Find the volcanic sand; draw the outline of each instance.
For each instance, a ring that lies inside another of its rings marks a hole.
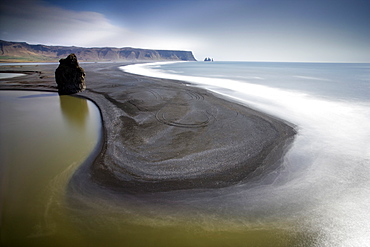
[[[294,136],[295,130],[285,122],[268,115],[227,100],[218,95],[184,82],[140,76],[122,72],[118,67],[125,63],[95,63],[91,64],[81,64],[86,73],[86,91],[75,95],[85,97],[95,102],[101,111],[103,122],[103,139],[99,152],[94,155],[95,160],[84,171],[92,181],[108,189],[131,193],[142,193],[201,188],[218,188],[240,183],[255,181],[265,174],[278,169],[282,158]],[[0,80],[0,89],[25,89],[57,91],[54,72],[58,65],[1,66],[0,71],[13,72],[24,72],[27,76]]]

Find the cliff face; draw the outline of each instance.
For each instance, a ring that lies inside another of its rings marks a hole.
[[[80,61],[100,62],[105,61],[196,61],[191,51],[163,50],[156,50],[132,48],[114,48],[110,47],[94,48],[55,46],[37,45],[31,45],[24,42],[11,42],[0,40],[0,62],[21,62],[25,61],[30,62],[57,62],[61,58],[65,57],[72,53],[76,54]]]

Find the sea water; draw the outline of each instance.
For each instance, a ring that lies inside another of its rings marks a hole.
[[[209,198],[207,202],[199,201],[199,208],[203,206],[219,215],[226,212],[229,217],[234,216],[241,225],[246,224],[252,218],[257,221],[284,219],[293,225],[294,230],[312,234],[312,239],[304,241],[304,246],[370,246],[370,90],[370,64],[318,63],[274,63],[252,62],[177,62],[130,65],[120,68],[126,72],[156,77],[187,81],[193,86],[202,87],[228,99],[269,114],[289,123],[296,128],[298,132],[292,145],[284,158],[281,171],[273,182],[250,188],[240,185],[221,190],[215,198]]]

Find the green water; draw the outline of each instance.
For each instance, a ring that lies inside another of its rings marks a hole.
[[[99,138],[101,128],[100,115],[95,105],[85,99],[45,92],[7,91],[0,91],[1,115],[0,125],[1,189],[1,246],[206,246],[296,246],[300,237],[287,222],[281,219],[261,223],[253,220],[248,223],[241,223],[237,220],[219,219],[211,214],[197,214],[197,212],[175,212],[165,209],[158,210],[150,205],[129,206],[112,203],[83,194],[84,206],[74,205],[68,198],[68,182],[75,171],[85,160],[96,146]]]
[[[64,209],[64,200],[65,188],[72,173],[90,154],[97,144],[101,127],[100,113],[94,104],[84,99],[68,96],[60,96],[56,93],[24,91],[0,91],[1,118],[0,125],[1,189],[1,246],[50,246],[50,241],[62,241],[59,236],[66,236],[75,230],[66,219]]]

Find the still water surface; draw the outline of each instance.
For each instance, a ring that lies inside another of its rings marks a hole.
[[[87,194],[81,196],[87,205],[77,203],[80,199],[69,194],[68,185],[71,177],[97,146],[101,131],[100,112],[94,104],[84,99],[47,92],[13,91],[0,91],[1,117],[0,123],[1,189],[1,246],[8,246],[294,246],[308,237],[304,234],[295,231],[293,225],[282,218],[259,221],[256,215],[246,222],[217,216],[207,211],[207,207],[199,211],[178,211],[180,205],[171,205],[170,200],[165,207],[139,203],[135,205],[126,205],[114,200],[106,201]]]
[[[0,91],[1,118],[0,122],[1,192],[1,246],[59,246],[66,246],[69,240],[69,236],[77,230],[70,224],[64,198],[66,185],[74,171],[91,153],[97,145],[101,131],[101,123],[99,110],[93,103],[84,99],[68,96],[60,96],[56,93],[27,91]]]

